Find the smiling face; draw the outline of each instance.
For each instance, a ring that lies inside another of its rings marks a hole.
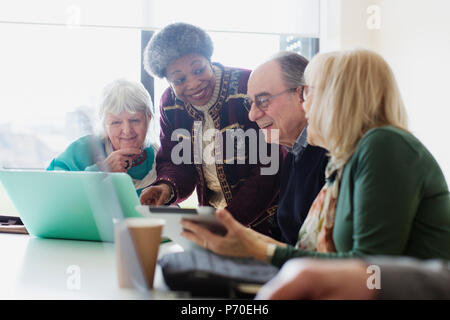
[[[266,142],[271,143],[277,143],[270,133],[270,129],[278,130],[279,136],[279,144],[292,147],[295,141],[303,129],[306,123],[302,106],[301,93],[300,87],[294,92],[287,92],[278,96],[273,98],[270,102],[267,110],[263,111],[257,108],[254,102],[249,113],[249,119],[256,122],[261,129],[267,129]],[[262,65],[253,71],[249,79],[248,86],[248,95],[253,102],[256,97],[271,96],[278,94],[288,88],[284,83],[282,79],[282,71],[278,62],[274,61],[270,61]]]
[[[124,111],[116,115],[111,113],[107,113],[105,121],[106,132],[112,144],[114,150],[117,150],[125,148],[142,148],[147,134],[148,124],[150,121],[150,117],[147,118],[144,112],[140,111],[133,114]]]
[[[180,100],[184,101],[196,106],[201,106],[207,104],[213,94],[215,85],[215,76],[211,65],[208,59],[201,55],[192,53],[194,54],[188,54],[172,62],[167,68],[166,77],[175,93]]]

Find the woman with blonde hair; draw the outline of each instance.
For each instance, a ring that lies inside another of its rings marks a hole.
[[[281,243],[238,225],[225,210],[217,212],[217,218],[228,228],[228,233],[223,237],[215,235],[202,228],[184,220],[185,236],[200,245],[204,244],[215,253],[237,256],[250,256],[279,266],[292,257],[340,258],[363,257],[367,255],[383,255],[410,256],[423,259],[433,258],[450,259],[450,196],[444,176],[435,159],[419,140],[408,131],[406,112],[392,71],[381,56],[368,50],[351,50],[317,55],[309,64],[305,73],[306,84],[303,89],[303,105],[308,121],[308,143],[328,149],[331,158],[326,170],[326,183],[311,207],[307,217],[299,232],[298,242],[295,247]]]

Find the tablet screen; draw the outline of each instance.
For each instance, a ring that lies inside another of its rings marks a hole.
[[[189,214],[196,215],[198,214],[197,209],[183,208],[168,206],[149,206],[148,209],[151,213],[158,214],[168,214],[172,213],[177,214]]]
[[[226,234],[226,229],[216,218],[215,214],[215,209],[211,207],[199,207],[195,209],[190,209],[165,206],[154,206],[138,205],[135,209],[145,217],[152,217],[164,219],[167,222],[163,229],[163,235],[180,244],[183,248],[188,249],[195,247],[194,243],[180,235],[183,230],[179,220],[183,219],[187,219],[199,224],[216,234],[222,235]]]

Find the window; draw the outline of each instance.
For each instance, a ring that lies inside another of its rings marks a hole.
[[[270,55],[280,50],[295,50],[309,57],[317,51],[318,21],[318,3],[314,0],[281,0],[277,3],[251,0],[247,1],[230,0],[221,9],[224,14],[217,15],[218,7],[207,0],[195,0],[191,2],[172,0],[145,0],[128,2],[124,1],[113,2],[106,0],[74,0],[69,3],[56,0],[5,0],[0,3],[0,36],[2,40],[2,49],[0,53],[0,85],[2,92],[0,96],[0,167],[45,169],[52,158],[61,152],[74,140],[99,128],[96,110],[99,95],[104,85],[116,78],[123,77],[149,84],[148,90],[154,97],[155,110],[159,114],[159,99],[167,84],[165,80],[151,79],[142,71],[141,52],[148,39],[147,30],[157,30],[170,22],[181,21],[193,23],[209,31],[215,46],[213,60],[229,66],[252,69]],[[12,207],[0,185],[0,215],[13,212]],[[154,135],[159,136],[159,119],[155,119]],[[295,19],[286,16],[295,12]]]
[[[2,90],[0,97],[1,112],[0,123],[0,166],[14,168],[45,168],[53,157],[62,151],[73,140],[96,129],[97,125],[96,105],[98,96],[105,84],[118,77],[140,80],[140,30],[97,28],[85,28],[71,29],[64,26],[6,25],[1,23],[0,28],[3,43],[0,64],[2,72],[0,83]]]
[[[227,66],[244,68],[252,70],[272,55],[280,51],[292,51],[297,52],[310,59],[319,51],[319,38],[311,38],[301,37],[297,35],[277,34],[273,34],[230,32],[208,32],[212,39],[214,46],[214,50],[212,60]],[[154,102],[157,116],[159,116],[159,99],[164,91],[168,86],[166,79],[154,79]]]

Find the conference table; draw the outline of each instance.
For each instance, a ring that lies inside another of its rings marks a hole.
[[[176,299],[189,298],[188,293],[171,292],[165,283],[160,267],[156,266],[153,290],[126,289],[118,287],[118,281],[115,251],[113,243],[38,238],[31,235],[0,233],[0,299]],[[168,253],[183,251],[182,247],[173,242],[160,244],[158,257]]]

